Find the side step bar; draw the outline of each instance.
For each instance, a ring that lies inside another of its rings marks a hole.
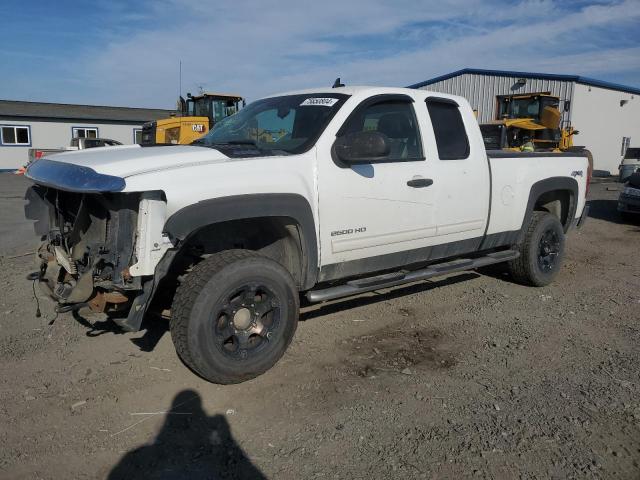
[[[341,285],[307,292],[306,296],[309,301],[313,303],[331,300],[339,298],[363,293],[384,288],[387,288],[418,281],[449,273],[474,269],[515,259],[519,256],[519,252],[512,250],[506,250],[488,254],[484,256],[472,259],[459,259],[431,265],[423,269],[412,271],[403,270],[371,277],[353,280]]]

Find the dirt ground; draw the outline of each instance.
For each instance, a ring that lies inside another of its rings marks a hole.
[[[0,280],[0,477],[13,479],[130,478],[408,479],[419,478],[640,478],[640,224],[623,223],[614,211],[620,184],[603,182],[593,186],[591,217],[582,231],[570,234],[565,266],[554,285],[537,289],[516,285],[498,270],[465,273],[304,309],[293,346],[274,369],[253,381],[233,386],[212,385],[193,375],[177,358],[164,321],[157,321],[150,331],[122,334],[109,322],[65,315],[48,325],[53,306],[41,298],[42,318],[36,318],[32,287],[24,276],[33,269],[31,256],[12,257],[28,251],[33,240],[20,217],[24,182],[4,174],[1,179],[0,214],[3,253]]]

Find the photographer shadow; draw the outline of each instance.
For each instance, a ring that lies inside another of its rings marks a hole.
[[[139,447],[125,454],[118,464],[112,469],[107,478],[113,480],[141,478],[159,480],[174,480],[185,479],[202,480],[235,479],[239,480],[250,479],[260,480],[266,478],[248,458],[233,438],[226,418],[222,415],[209,416],[203,411],[200,394],[192,390],[184,390],[176,395],[166,416],[166,421],[152,444]]]

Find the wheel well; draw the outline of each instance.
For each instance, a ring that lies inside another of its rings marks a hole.
[[[231,249],[243,249],[257,252],[276,261],[289,271],[299,289],[304,285],[307,259],[303,248],[301,227],[294,219],[287,217],[262,217],[219,222],[204,226],[191,234],[181,243],[167,274],[161,281],[154,297],[154,310],[169,308],[181,277],[189,272],[191,268],[209,255]]]
[[[186,250],[192,256],[196,255],[200,257],[231,249],[244,249],[258,252],[276,261],[285,267],[291,274],[299,287],[302,283],[304,271],[303,253],[299,225],[292,219],[285,217],[265,217],[226,221],[204,226],[184,240],[181,250]]]
[[[556,216],[560,221],[566,230],[569,226],[571,222],[569,216],[573,199],[573,195],[571,191],[567,190],[554,190],[543,193],[536,201],[534,205],[534,211],[546,211]]]

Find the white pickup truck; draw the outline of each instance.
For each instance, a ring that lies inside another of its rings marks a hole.
[[[188,146],[121,146],[66,153],[33,163],[25,175],[36,184],[28,191],[27,217],[36,220],[35,229],[44,239],[38,253],[39,271],[33,275],[64,312],[85,307],[109,313],[124,329],[139,330],[149,310],[171,308],[170,330],[178,354],[198,375],[217,383],[237,383],[254,377],[274,366],[292,340],[298,320],[300,293],[311,302],[320,302],[506,261],[515,280],[538,287],[550,283],[562,264],[566,233],[585,218],[590,169],[586,154],[487,152],[471,107],[463,98],[427,91],[396,88],[344,87],[293,92],[262,99],[218,123],[207,135]]]

